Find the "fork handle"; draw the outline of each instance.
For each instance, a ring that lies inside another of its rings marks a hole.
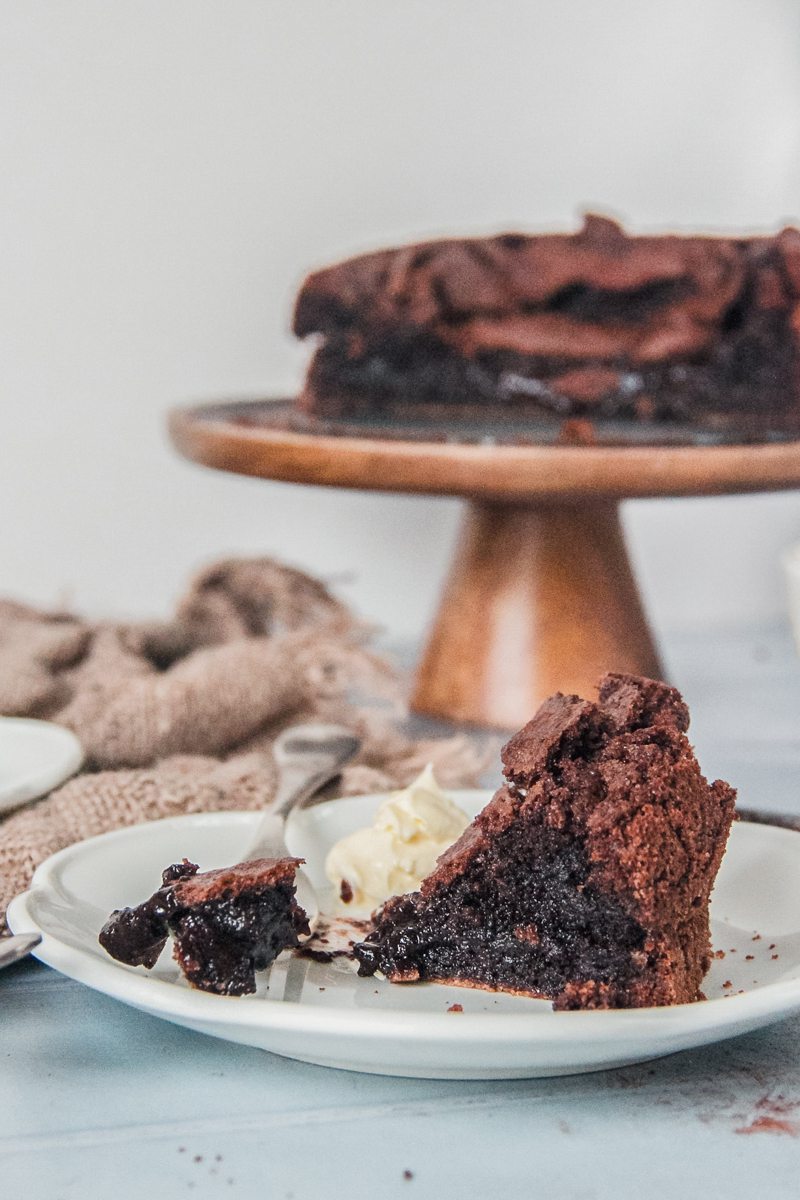
[[[279,778],[275,796],[269,811],[271,815],[276,816],[285,821],[293,809],[302,804],[329,782],[341,773],[341,765],[322,765],[312,763],[302,766],[284,767]]]
[[[292,810],[315,794],[320,788],[340,774],[341,766],[322,768],[317,764],[310,764],[304,767],[289,767],[282,771],[271,808],[262,816],[244,857],[244,861],[262,857],[283,857],[289,854],[285,841],[285,823]]]

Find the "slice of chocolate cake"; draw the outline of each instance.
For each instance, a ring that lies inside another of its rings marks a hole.
[[[298,935],[310,932],[306,915],[295,899],[294,876],[302,858],[261,859],[199,874],[197,866],[186,860],[163,871],[162,887],[141,904],[113,912],[98,936],[101,944],[111,956],[123,963],[153,968],[171,934],[175,940],[173,954],[190,984],[199,989],[226,995],[241,995],[255,991],[254,971],[267,968],[281,951],[298,946]]]
[[[599,685],[599,704],[556,693],[502,750],[505,783],[415,893],[390,899],[379,914],[374,931],[354,949],[363,976],[379,971],[396,983],[426,980],[552,998],[557,1009],[666,1005],[695,1001],[710,961],[709,898],[733,817],[735,793],[727,783],[705,781],[686,735],[690,716],[678,692],[665,684],[627,675],[606,675]]]
[[[294,318],[295,334],[321,338],[299,404],[307,414],[333,419],[484,423],[502,435],[505,428],[559,431],[567,421],[624,422],[655,431],[666,425],[695,430],[715,439],[788,437],[800,435],[800,230],[765,237],[629,236],[609,219],[591,216],[577,235],[520,235],[435,241],[363,255],[311,275],[300,290]]]

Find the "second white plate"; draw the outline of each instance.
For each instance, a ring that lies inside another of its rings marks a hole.
[[[0,812],[9,811],[46,794],[70,777],[80,766],[83,760],[83,750],[76,736],[68,729],[50,722],[24,718],[0,717]]]
[[[187,988],[166,950],[153,972],[121,965],[103,953],[96,936],[111,908],[139,902],[157,886],[163,866],[186,855],[205,869],[237,861],[253,832],[258,814],[228,813],[190,816],[145,824],[89,840],[56,854],[37,870],[31,890],[12,902],[8,921],[15,932],[40,931],[44,938],[35,956],[71,977],[146,1012],[205,1033],[326,1066],[424,1078],[510,1078],[568,1074],[630,1064],[747,1032],[800,1010],[800,833],[744,822],[734,827],[712,901],[713,945],[725,955],[714,962],[703,986],[709,1000],[677,1007],[620,1011],[554,1013],[546,1001],[430,985],[401,986],[357,977],[351,964],[341,959],[325,964],[284,954],[260,980],[257,994],[242,998],[217,997]],[[312,882],[322,890],[326,885],[322,865],[328,846],[343,834],[369,822],[383,796],[367,796],[320,805],[294,817],[289,832],[290,850],[306,857]],[[471,816],[487,801],[488,792],[460,792],[452,796]],[[447,1011],[455,1003],[464,1011]]]

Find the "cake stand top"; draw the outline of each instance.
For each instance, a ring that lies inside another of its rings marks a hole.
[[[392,492],[454,495],[509,502],[531,500],[709,495],[785,489],[800,486],[800,440],[762,444],[689,445],[577,445],[499,444],[492,441],[429,440],[399,437],[397,426],[388,433],[378,427],[332,432],[330,423],[318,430],[299,427],[290,400],[250,400],[179,408],[170,413],[169,428],[174,445],[185,457],[213,468],[279,481]]]

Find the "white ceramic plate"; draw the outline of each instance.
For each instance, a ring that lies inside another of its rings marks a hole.
[[[162,867],[186,855],[205,869],[237,861],[253,832],[257,814],[227,813],[167,819],[94,838],[56,854],[37,870],[31,890],[13,901],[8,918],[14,932],[41,931],[44,938],[35,955],[71,977],[142,1010],[196,1030],[310,1062],[354,1070],[428,1078],[515,1078],[577,1073],[624,1065],[695,1047],[758,1028],[800,1009],[800,833],[745,822],[734,827],[712,904],[714,946],[726,955],[715,962],[704,984],[708,1001],[668,1008],[619,1011],[554,1013],[547,1002],[430,984],[400,986],[373,979],[359,979],[345,959],[324,965],[285,954],[260,978],[257,995],[241,998],[218,997],[187,988],[166,950],[153,972],[117,964],[100,949],[96,935],[111,908],[139,902],[158,885]],[[382,796],[366,796],[322,805],[294,815],[287,835],[291,851],[307,857],[309,875],[318,889],[324,889],[323,858],[332,841],[369,821]],[[461,792],[452,797],[471,815],[487,801],[489,792]],[[323,907],[334,904],[330,894],[320,891]],[[447,1012],[452,1003],[462,1004],[463,1012]]]
[[[80,766],[83,760],[83,752],[77,737],[67,729],[49,722],[22,718],[0,717],[0,812],[5,812],[44,795],[70,777]]]

